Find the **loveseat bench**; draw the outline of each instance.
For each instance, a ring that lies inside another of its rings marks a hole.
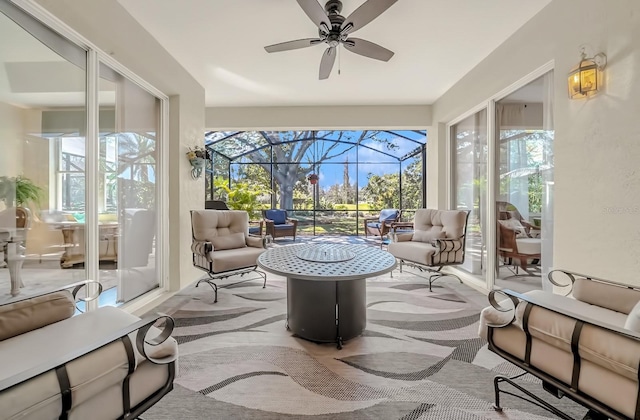
[[[130,419],[136,418],[172,390],[177,358],[177,342],[170,337],[174,322],[169,316],[159,315],[141,319],[115,307],[106,307],[76,315],[76,296],[82,289],[96,282],[87,281],[71,285],[70,289],[63,289],[11,302],[0,306],[0,419]],[[165,326],[160,330],[152,325],[163,320]],[[85,300],[95,299],[98,294],[90,294]],[[99,285],[93,286],[99,292]]]
[[[479,335],[488,340],[489,349],[519,367],[542,380],[543,388],[559,398],[566,396],[591,410],[590,418],[640,419],[639,379],[640,351],[640,290],[631,286],[563,270],[555,270],[548,274],[550,281],[558,288],[570,291],[568,296],[538,290],[521,294],[508,290],[494,291],[489,294],[490,306],[482,310]],[[514,379],[499,375],[494,380],[496,408],[500,408],[500,385],[508,382],[530,399],[563,419],[572,419],[550,404],[524,389]]]

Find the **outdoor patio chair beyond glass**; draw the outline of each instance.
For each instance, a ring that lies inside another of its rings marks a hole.
[[[379,236],[382,238],[390,232],[392,227],[392,223],[399,221],[401,216],[401,210],[395,209],[383,209],[378,216],[364,218],[364,228],[365,236],[371,235],[375,236]]]
[[[292,236],[295,242],[298,222],[298,219],[288,218],[286,210],[279,209],[270,209],[268,210],[263,210],[263,215],[266,232],[267,235],[271,235],[272,239],[288,236]]]

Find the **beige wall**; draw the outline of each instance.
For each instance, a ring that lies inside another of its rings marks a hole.
[[[484,101],[551,60],[555,62],[554,118],[555,122],[555,203],[554,266],[640,286],[640,178],[640,127],[637,123],[637,114],[640,107],[640,85],[637,81],[640,63],[640,3],[636,0],[554,0],[456,84],[433,105],[434,126],[429,132],[431,142],[428,147],[429,187],[429,205],[445,207],[444,182],[439,182],[446,174],[441,154],[446,135],[444,124]],[[567,96],[566,75],[578,62],[580,47],[586,43],[593,53],[604,52],[608,56],[605,91],[587,100],[569,100]]]
[[[204,90],[165,49],[154,40],[126,11],[116,0],[36,0],[47,10],[99,48],[110,55],[139,76],[170,97],[169,162],[169,219],[170,267],[169,278],[171,289],[176,290],[189,284],[202,274],[192,267],[190,250],[191,232],[189,221],[189,209],[204,207],[204,180],[191,180],[188,160],[184,156],[187,146],[193,146],[201,138],[204,131]]]
[[[431,124],[431,106],[318,106],[296,107],[246,107],[206,108],[206,126],[208,130],[244,130],[253,129],[276,130],[315,129],[417,129],[423,130]]]

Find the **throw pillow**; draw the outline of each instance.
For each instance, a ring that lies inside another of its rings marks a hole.
[[[241,232],[230,234],[229,235],[219,236],[212,238],[210,242],[212,243],[214,252],[218,250],[234,249],[246,247],[245,233]]]
[[[625,323],[623,328],[636,332],[640,332],[640,300],[633,308],[628,315]]]
[[[526,228],[521,224],[519,220],[512,218],[511,219],[501,220],[497,221],[507,228],[514,230],[516,234],[516,238],[527,238],[530,236],[526,232]]]
[[[415,230],[413,234],[412,241],[425,242],[429,243],[437,239],[442,239],[446,238],[446,232],[442,231],[432,230],[421,231],[423,230]]]
[[[380,212],[379,219],[380,222],[393,221],[398,217],[398,210],[394,209],[385,209]]]
[[[286,216],[286,211],[282,210],[267,210],[265,213],[266,218],[271,220],[277,225],[281,224],[285,224],[287,215]]]

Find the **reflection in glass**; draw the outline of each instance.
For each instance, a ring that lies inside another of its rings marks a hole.
[[[496,103],[496,126],[499,180],[497,190],[498,268],[498,279],[511,279],[508,283],[496,282],[501,286],[521,291],[541,288],[541,269],[547,263],[542,256],[543,244],[552,245],[551,238],[544,239],[541,234],[543,229],[542,220],[548,220],[550,216],[543,213],[549,210],[545,205],[546,184],[553,181],[553,144],[554,134],[550,101],[552,97],[549,93],[552,83],[552,73],[548,73],[525,86]],[[514,275],[522,276],[514,283]]]
[[[83,262],[73,256],[85,253],[85,244],[79,238],[78,232],[82,231],[85,206],[85,149],[86,115],[85,103],[86,91],[86,52],[58,36],[45,30],[34,31],[42,40],[37,39],[27,32],[40,24],[33,21],[20,21],[26,30],[0,12],[0,95],[0,205],[0,303],[12,297],[45,292],[86,278]],[[13,13],[8,6],[7,13]]]
[[[158,266],[156,247],[157,205],[157,163],[158,147],[157,143],[159,100],[117,72],[101,63],[100,68],[100,91],[99,95],[100,109],[99,166],[99,238],[100,280],[105,290],[114,292],[116,298],[108,304],[120,304],[134,299],[159,285]]]
[[[486,229],[486,222],[483,210],[483,206],[487,198],[486,184],[487,180],[487,146],[486,109],[481,111],[452,126],[451,131],[453,154],[453,175],[454,179],[453,208],[469,210],[471,214],[468,219],[465,258],[462,268],[472,274],[483,275],[485,268],[485,246],[484,241]]]

